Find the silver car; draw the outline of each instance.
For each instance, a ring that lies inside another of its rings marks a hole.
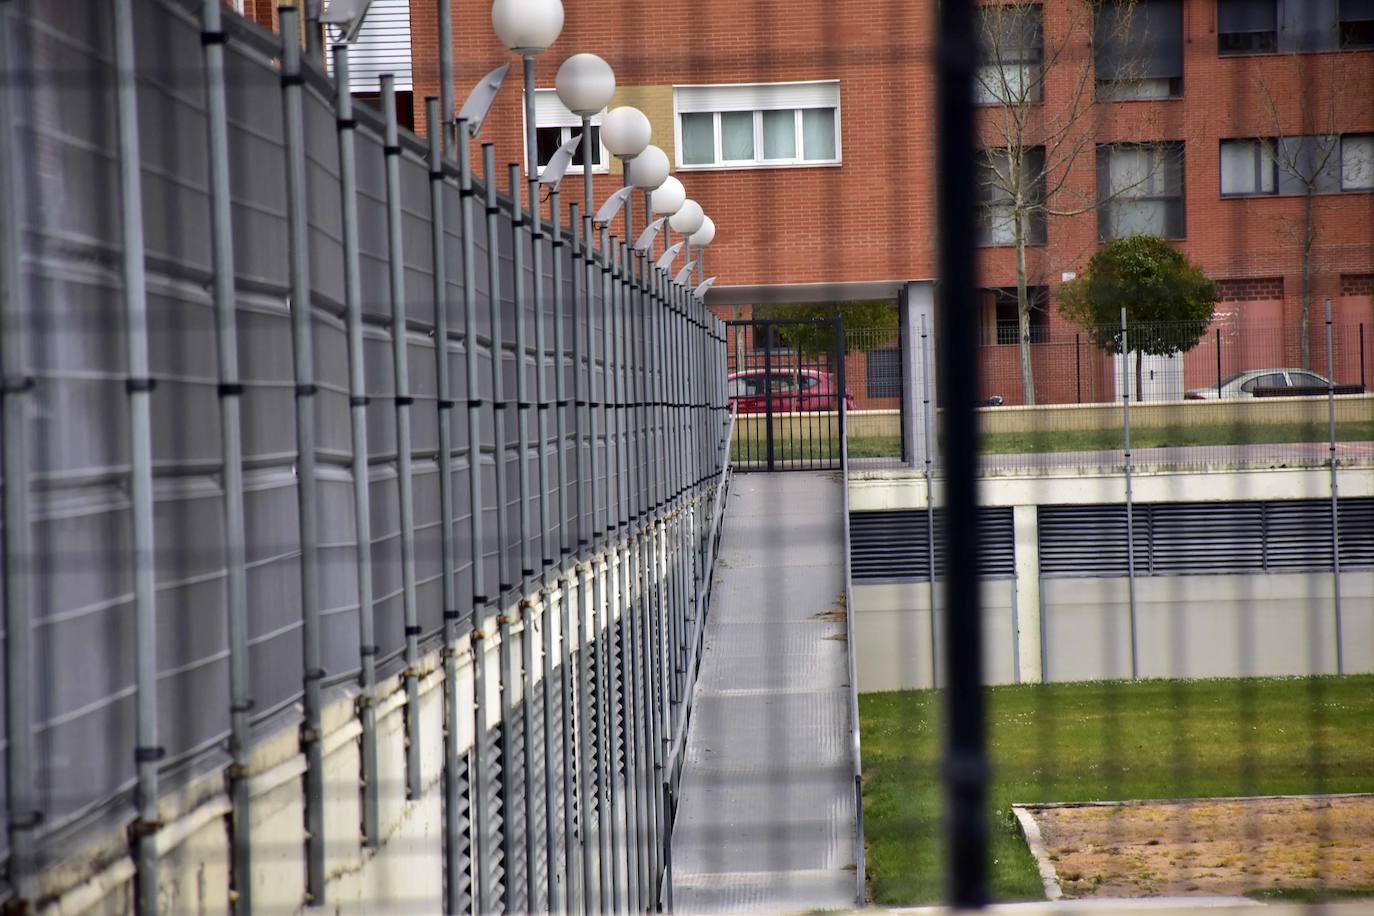
[[[1320,389],[1321,393],[1325,393],[1329,384],[1327,379],[1311,371],[1293,368],[1271,368],[1251,370],[1234,375],[1217,385],[1187,391],[1184,398],[1194,400],[1245,398],[1254,397],[1255,388],[1275,389],[1292,388],[1301,390],[1294,391],[1294,395],[1315,394],[1314,389]]]

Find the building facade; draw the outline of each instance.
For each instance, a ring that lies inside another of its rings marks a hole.
[[[1010,182],[1038,202],[1022,218],[1024,273],[1032,302],[1027,329],[1043,400],[1083,399],[1083,353],[1051,344],[1073,333],[1055,308],[1059,285],[1080,272],[1105,239],[1140,231],[1168,237],[1221,286],[1217,330],[1247,334],[1242,361],[1297,366],[1303,358],[1303,313],[1307,310],[1308,361],[1319,370],[1325,299],[1331,299],[1337,326],[1353,328],[1374,318],[1374,0],[1108,0],[1003,0],[985,5],[977,99],[984,172],[979,259],[986,390],[1019,404],[1018,255],[1007,183],[1013,159],[1027,180]],[[936,280],[933,2],[876,4],[855,0],[704,2],[672,15],[644,2],[566,0],[563,34],[537,61],[539,146],[545,158],[578,125],[552,92],[558,65],[574,52],[596,52],[615,68],[618,86],[614,102],[642,108],[687,190],[716,222],[719,234],[706,255],[706,273],[720,277],[707,300],[734,318],[766,303],[894,298],[908,282]],[[488,0],[452,0],[456,105],[485,72],[507,61],[517,64],[481,138],[495,144],[500,171],[525,155],[517,60],[493,37]],[[375,0],[374,16],[408,17],[415,128],[424,131],[422,98],[439,94],[437,0]],[[603,155],[594,167],[598,200],[623,183],[620,168]],[[581,201],[581,181],[566,181],[563,201]],[[1178,373],[1190,387],[1205,371]],[[1094,373],[1111,373],[1097,352]]]

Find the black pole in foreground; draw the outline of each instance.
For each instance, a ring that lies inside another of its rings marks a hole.
[[[978,592],[976,509],[977,442],[975,399],[978,386],[974,257],[975,226],[973,100],[973,77],[977,53],[971,0],[945,0],[938,6],[938,218],[941,334],[939,342],[940,389],[945,399],[946,538],[946,741],[944,767],[948,891],[946,902],[955,907],[980,907],[986,900],[988,826],[986,804],[987,786],[981,648],[981,611]]]

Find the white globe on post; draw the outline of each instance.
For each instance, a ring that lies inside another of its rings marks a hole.
[[[703,249],[709,246],[715,237],[716,229],[714,222],[709,216],[704,216],[700,228],[688,238],[688,246],[697,249]]]
[[[491,12],[493,31],[506,48],[524,56],[531,56],[545,50],[558,38],[564,23],[564,10],[561,0],[494,0]]]
[[[589,53],[578,53],[566,59],[560,67],[556,76],[556,88],[560,101],[569,111],[584,118],[593,116],[606,107],[614,95],[616,84],[614,73],[610,65],[599,56]]]
[[[645,191],[653,191],[662,185],[669,176],[670,165],[666,153],[660,148],[654,145],[649,145],[629,163],[630,180],[635,188]]]
[[[651,195],[651,208],[655,214],[670,216],[676,213],[683,205],[686,199],[685,189],[680,180],[670,175],[663,182]]]
[[[689,237],[701,229],[705,219],[705,214],[701,207],[696,201],[689,199],[684,202],[682,206],[669,220],[670,227],[680,236]]]
[[[608,112],[601,126],[601,135],[602,143],[612,155],[624,159],[632,159],[642,153],[651,141],[651,125],[647,117],[639,109],[628,106],[620,106]]]

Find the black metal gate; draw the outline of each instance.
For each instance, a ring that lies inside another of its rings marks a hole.
[[[748,320],[727,322],[728,392],[731,407],[738,411],[730,456],[737,470],[811,470],[840,469],[845,445],[846,414],[849,404],[845,380],[843,320],[839,318],[808,320]]]

